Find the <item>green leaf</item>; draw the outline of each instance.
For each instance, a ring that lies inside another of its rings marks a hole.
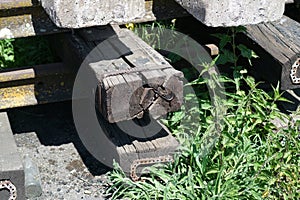
[[[224,49],[221,54],[220,54],[218,59],[216,63],[218,66],[219,64],[222,65],[228,63],[235,63],[236,59],[236,57],[233,52],[232,52],[228,50]]]
[[[235,27],[234,31],[236,32],[234,33],[245,33],[247,29],[245,28],[247,27],[241,26],[237,26],[239,27]]]
[[[221,40],[220,41],[219,47],[222,51],[224,48],[227,44],[232,42],[232,37],[228,35],[224,34],[216,33],[218,34],[213,34],[211,35],[217,38]]]
[[[258,57],[254,51],[248,48],[244,45],[243,44],[239,44],[237,47],[240,51],[241,52],[241,56],[248,59],[250,65],[252,66],[251,59],[252,58],[258,58]]]

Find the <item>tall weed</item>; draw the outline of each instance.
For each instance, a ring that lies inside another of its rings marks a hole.
[[[201,77],[189,83],[196,90],[196,96],[186,91],[185,102],[197,102],[198,107],[187,108],[183,106],[182,110],[171,114],[165,122],[182,144],[179,151],[175,156],[175,161],[169,164],[150,167],[150,174],[143,177],[143,181],[134,182],[127,178],[120,168],[116,165],[114,170],[109,174],[110,186],[106,192],[114,199],[191,199],[246,199],[300,199],[300,135],[297,126],[291,124],[291,117],[280,112],[276,105],[276,101],[286,101],[281,96],[278,86],[273,88],[272,92],[268,93],[258,88],[258,83],[251,77],[247,75],[243,67],[237,64],[239,56],[248,58],[251,66],[251,58],[257,55],[244,46],[235,44],[234,36],[237,30],[233,30],[228,36],[217,35],[221,40],[221,45],[231,44],[234,50],[223,50],[217,62],[232,63],[234,76],[230,78],[221,76],[208,79]],[[226,98],[219,100],[218,104],[223,106],[225,112],[220,126],[219,133],[214,132],[216,123],[214,119],[216,111],[215,100],[211,99],[206,86],[210,80],[214,83],[223,82],[230,88],[225,93]],[[286,122],[286,127],[280,128],[276,126],[275,120]]]

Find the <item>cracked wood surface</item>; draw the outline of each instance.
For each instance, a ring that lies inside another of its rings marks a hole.
[[[61,51],[62,58],[67,65],[80,66],[85,67],[86,72],[90,78],[84,78],[91,80],[91,88],[97,86],[96,93],[96,104],[99,110],[105,118],[111,123],[136,118],[141,118],[145,113],[149,112],[153,117],[157,117],[179,109],[183,101],[183,84],[182,80],[183,76],[182,72],[175,70],[159,53],[154,50],[132,32],[126,29],[115,29],[110,26],[77,30],[74,35],[66,35],[63,42],[59,42],[54,46]],[[162,91],[174,97],[169,99],[166,98],[157,91]],[[95,98],[92,94],[91,98]]]

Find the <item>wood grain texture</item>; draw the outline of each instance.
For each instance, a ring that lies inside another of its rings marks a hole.
[[[182,83],[183,74],[179,71],[175,70],[161,55],[130,31],[126,29],[112,28],[110,25],[105,27],[99,27],[79,30],[73,35],[69,35],[64,43],[69,44],[56,45],[58,49],[65,49],[61,54],[67,65],[76,65],[78,67],[83,63],[91,77],[95,78],[98,86],[97,93],[97,105],[99,110],[106,119],[112,123],[135,118],[141,118],[145,113],[149,112],[155,117],[167,114],[168,112],[180,109],[183,99],[183,81]],[[162,91],[175,98],[169,99],[157,92]]]
[[[116,139],[115,142],[116,146],[118,146],[117,150],[119,157],[119,163],[122,168],[126,173],[130,172],[130,167],[133,161],[138,159],[145,158],[153,158],[168,155],[172,155],[176,152],[179,145],[178,141],[173,137],[167,128],[154,119],[152,122],[153,126],[157,126],[159,131],[151,137],[147,137],[147,134],[154,134],[149,132],[152,130],[145,126],[144,126],[147,122],[143,119],[137,120],[134,122],[141,125],[136,129],[131,129],[130,135],[125,133],[117,127],[117,124],[109,124],[109,126],[113,126],[114,128],[109,127],[109,130],[113,130]],[[142,132],[147,132],[144,138],[131,136],[133,135],[143,135]],[[128,126],[132,126],[128,122],[124,122],[122,127],[128,123]],[[142,169],[138,169],[138,173],[140,173]],[[140,131],[142,133],[136,133]]]
[[[108,166],[112,167],[115,160],[129,176],[131,168],[131,165],[135,160],[143,158],[155,158],[161,156],[173,155],[177,151],[179,144],[177,140],[173,137],[168,129],[150,116],[148,115],[142,119],[129,120],[116,123],[110,123],[104,118],[100,112],[90,113],[96,110],[90,105],[94,104],[88,99],[84,99],[73,102],[78,108],[82,106],[86,109],[79,113],[87,117],[83,119],[84,123],[80,125],[81,122],[77,123],[77,129],[80,136],[81,140],[87,149],[94,157]],[[95,119],[90,118],[93,114],[97,115]],[[94,123],[98,124],[94,127]]]
[[[290,72],[291,68],[294,63],[300,56],[300,32],[299,34],[300,27],[299,23],[285,16],[280,20],[275,22],[263,23],[256,25],[247,26],[247,36],[253,40],[257,44],[263,48],[274,60],[273,70],[271,66],[267,66],[259,70],[263,75],[265,79],[270,80],[275,83],[273,76],[280,77],[279,79],[281,83],[281,89],[285,90],[299,88],[300,86],[292,83],[290,76]],[[297,75],[300,77],[300,71]],[[278,70],[280,74],[278,76]]]

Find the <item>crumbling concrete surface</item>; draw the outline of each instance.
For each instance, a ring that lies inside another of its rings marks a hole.
[[[228,27],[229,26],[235,26],[252,24],[256,24],[262,22],[270,21],[274,21],[280,19],[283,14],[285,6],[285,0],[174,0],[181,5],[190,13],[196,18],[207,26],[211,26],[215,27],[222,26]]]
[[[13,136],[8,117],[6,112],[0,112],[0,181],[8,180],[16,187],[18,200],[25,200],[24,171],[21,158],[17,150],[17,146]],[[0,190],[0,199],[2,200],[9,199],[9,195],[8,191],[4,190]]]
[[[110,22],[123,23],[129,22],[134,19],[143,17],[145,13],[145,4],[144,0],[127,0],[125,1],[117,0],[56,0],[41,0],[42,5],[52,20],[58,27],[67,28],[78,28],[109,24]]]

